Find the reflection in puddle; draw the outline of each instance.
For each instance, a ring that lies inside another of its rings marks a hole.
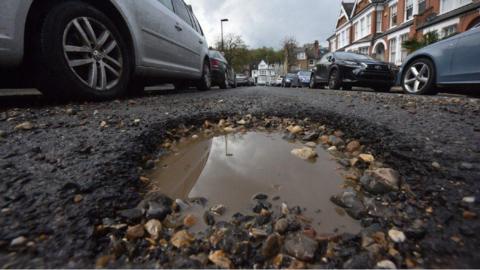
[[[358,232],[361,227],[358,223],[343,213],[339,213],[334,204],[330,202],[330,197],[342,191],[341,186],[344,182],[337,169],[338,165],[320,146],[316,149],[318,156],[315,162],[307,162],[294,156],[290,153],[293,148],[303,147],[302,143],[291,143],[282,139],[282,134],[248,132],[194,140],[182,143],[178,147],[178,151],[163,158],[150,176],[153,181],[153,187],[175,198],[187,199],[197,197],[207,197],[209,206],[224,204],[227,208],[225,219],[237,212],[252,214],[250,207],[252,206],[251,198],[259,192],[268,194],[274,207],[279,207],[283,201],[290,207],[296,206],[307,207],[304,216],[313,218],[312,226],[322,233],[331,233],[337,230],[341,232]],[[280,199],[274,201],[275,196]]]

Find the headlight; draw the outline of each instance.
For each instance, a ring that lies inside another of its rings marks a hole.
[[[290,79],[286,79],[286,82],[290,82],[291,80]]]
[[[344,61],[345,65],[352,67],[361,67],[366,68],[368,65],[364,63],[360,63],[352,61]]]

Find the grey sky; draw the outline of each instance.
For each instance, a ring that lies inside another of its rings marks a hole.
[[[241,35],[244,40],[250,48],[254,48],[263,46],[279,48],[281,43],[285,36],[294,36],[300,44],[312,42],[317,39],[322,43],[333,33],[336,19],[340,11],[340,0],[186,0],[187,3],[191,4],[207,36],[209,44],[213,45],[220,35],[220,19],[227,18],[231,21],[224,24],[224,33],[233,33]]]

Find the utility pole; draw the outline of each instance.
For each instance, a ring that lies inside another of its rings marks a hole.
[[[228,22],[230,20],[226,19],[221,19],[221,48],[223,53],[224,51],[224,44],[223,29],[223,24],[224,22]]]

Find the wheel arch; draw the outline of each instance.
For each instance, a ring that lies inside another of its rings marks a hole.
[[[39,31],[47,12],[57,4],[65,2],[65,0],[33,0],[27,15],[25,26],[25,37],[24,41],[25,59],[27,62],[32,61],[34,50],[35,39],[40,31]],[[114,1],[110,0],[67,0],[70,1],[75,1],[87,3],[93,6],[101,11],[112,20],[120,29],[119,29],[121,33],[128,33],[125,35],[125,40],[131,53],[132,60],[132,71],[133,73],[138,59],[137,50],[137,45],[131,31],[131,29],[128,24],[125,15],[119,10],[121,10]]]

